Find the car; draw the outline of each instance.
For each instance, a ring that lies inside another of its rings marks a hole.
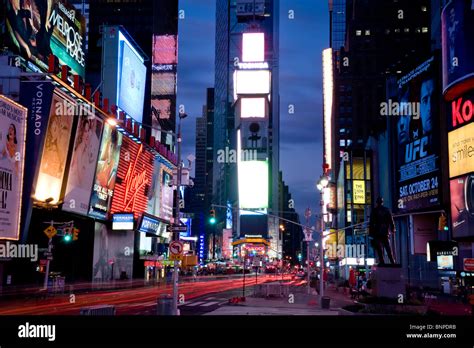
[[[296,277],[301,278],[305,278],[307,274],[306,271],[302,270],[300,270],[296,273]]]

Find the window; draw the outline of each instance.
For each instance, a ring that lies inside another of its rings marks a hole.
[[[386,29],[385,32],[385,34],[388,34],[386,35],[390,34],[390,29]]]
[[[408,28],[404,28],[404,32],[407,33],[411,32],[410,31],[410,29]]]
[[[366,29],[365,32],[365,36],[370,36],[371,34],[369,29]]]
[[[394,33],[400,33],[400,29],[398,28],[397,27],[394,31],[396,32]]]
[[[424,33],[428,33],[428,27],[422,27],[422,32]]]
[[[361,30],[356,30],[356,36],[361,36],[362,32]]]
[[[422,6],[421,9],[422,12],[427,12],[427,7],[426,6]]]

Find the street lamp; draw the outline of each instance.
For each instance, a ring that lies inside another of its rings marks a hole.
[[[321,214],[321,221],[320,244],[320,297],[321,301],[324,294],[324,245],[323,241],[324,235],[323,237],[324,225],[324,212],[322,209]],[[326,175],[321,176],[317,187],[320,192],[321,196],[321,201],[323,207],[324,204],[324,191],[329,184],[329,180]]]

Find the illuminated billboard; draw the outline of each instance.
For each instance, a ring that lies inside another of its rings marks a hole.
[[[242,62],[263,62],[265,59],[265,38],[264,33],[243,33],[242,52]]]
[[[146,68],[144,64],[144,59],[139,47],[132,44],[127,32],[121,26],[106,26],[103,31],[104,39],[103,50],[102,73],[102,91],[104,98],[108,98],[111,103],[116,105],[122,110],[138,122],[142,122],[146,76]]]
[[[120,160],[117,171],[117,177],[110,211],[111,213],[120,212],[133,212],[136,219],[144,212],[146,212],[148,203],[148,193],[151,183],[153,171],[154,155],[150,152],[145,150],[144,145],[136,143],[128,137],[124,137],[120,151]]]
[[[152,126],[159,127],[159,120],[162,119],[169,119],[171,114],[171,100],[169,99],[153,99],[151,102],[152,122]]]
[[[47,129],[37,178],[35,190],[33,196],[34,200],[44,202],[48,201],[51,204],[58,204],[61,198],[61,193],[66,165],[73,122],[73,115],[65,115],[57,106],[66,103],[67,107],[62,110],[75,109],[74,103],[63,95],[56,93],[53,96],[53,100]]]
[[[438,120],[440,119],[439,110],[438,72],[436,58],[432,57],[398,80],[398,98],[401,103],[412,103],[412,105],[419,105],[419,113],[411,115],[401,115],[397,117],[394,129],[396,142],[396,186],[395,205],[399,211],[410,211],[438,206],[440,202],[439,186],[441,183],[439,149],[439,127]]]
[[[112,219],[112,230],[133,230],[134,228],[134,217],[133,213],[114,213]]]
[[[61,65],[68,65],[73,73],[85,77],[85,37],[86,33],[85,20],[74,7],[63,0],[35,1],[11,1],[6,1],[6,25],[10,40],[24,58],[32,62],[46,72],[48,68],[48,58],[50,54],[57,56]]]
[[[19,240],[20,217],[22,193],[23,177],[25,157],[25,139],[27,116],[27,109],[5,97],[0,94],[0,196],[0,239]]]
[[[89,215],[97,218],[106,219],[112,198],[114,194],[114,189],[116,181],[117,169],[120,157],[120,151],[123,135],[114,127],[106,123],[104,127],[97,166],[96,168],[94,184],[90,202]]]
[[[234,73],[234,92],[236,95],[255,94],[269,94],[271,89],[271,85],[270,70],[236,70]],[[234,97],[237,99],[237,96]]]
[[[240,98],[240,118],[265,118],[267,115],[267,103],[266,98]]]
[[[177,64],[177,41],[176,36],[172,35],[154,35],[153,38],[153,43],[152,50],[153,52],[152,57],[152,64]]]
[[[160,204],[159,217],[169,222],[173,215],[173,189],[171,185],[172,181],[172,172],[166,166],[162,165],[161,172],[161,191]]]
[[[463,93],[472,87],[472,82],[474,78],[474,46],[471,41],[474,36],[474,13],[471,0],[452,0],[444,8],[441,15],[442,33],[443,74],[443,93],[447,100],[451,100],[455,97]]]
[[[323,107],[324,141],[324,160],[325,164],[329,165],[328,169],[331,169],[333,160],[332,145],[332,132],[333,114],[332,110],[333,104],[333,68],[332,47],[327,49],[323,50],[322,56],[323,70]]]
[[[472,172],[474,172],[474,123],[471,123],[448,133],[448,143],[449,165],[449,177],[451,178]]]
[[[452,230],[453,238],[471,237],[474,236],[474,174],[469,174],[450,181],[451,208]]]
[[[152,77],[151,88],[152,96],[169,95],[174,95],[176,91],[176,74],[171,72],[162,72],[158,73],[153,71]]]
[[[63,207],[63,210],[80,214],[87,215],[89,210],[89,204],[94,178],[95,169],[97,162],[101,136],[104,122],[97,117],[88,115],[81,115],[78,123],[73,151],[69,172]]]
[[[366,200],[365,181],[361,180],[353,180],[353,203],[356,204],[366,204]]]
[[[266,161],[239,161],[238,166],[238,180],[239,202],[239,207],[252,209],[253,208],[259,209],[260,208],[268,208],[269,183],[268,162]]]

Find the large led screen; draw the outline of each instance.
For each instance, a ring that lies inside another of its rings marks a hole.
[[[146,212],[148,203],[148,193],[151,183],[153,171],[154,155],[150,152],[145,150],[144,144],[139,144],[127,137],[124,137],[120,152],[120,160],[117,172],[117,181],[114,190],[114,194],[111,206],[111,213],[120,212],[133,212],[136,219],[144,212]]]
[[[157,120],[164,119],[169,119],[171,114],[171,100],[169,99],[153,99],[151,102],[151,107],[153,122],[153,126],[159,127],[159,121]]]
[[[36,0],[24,1],[8,0],[6,4],[6,25],[10,40],[24,58],[29,60],[44,70],[48,70],[48,58],[51,53],[58,57],[60,64],[69,66],[74,73],[84,77],[85,73],[85,39],[86,31],[85,20],[74,7],[64,0],[56,0],[40,1]]]
[[[20,218],[25,152],[25,137],[27,117],[27,109],[0,95],[0,198],[0,239],[18,240],[19,236]]]
[[[119,60],[119,77],[118,106],[138,122],[142,122],[144,96],[145,92],[146,76],[146,68],[143,62],[143,59],[129,43],[127,40],[122,40],[120,43],[121,54]]]
[[[268,165],[268,161],[240,161],[238,164],[238,175],[239,207],[252,209],[267,208],[268,206],[269,182]]]
[[[234,75],[235,92],[237,95],[254,94],[270,94],[270,72],[267,70],[235,70]]]
[[[63,210],[85,215],[88,215],[89,204],[94,178],[103,126],[103,122],[98,117],[87,115],[81,115],[77,127],[74,146],[64,201]]]
[[[166,95],[174,95],[176,90],[176,74],[169,72],[162,72],[158,73],[154,72],[152,75],[152,83],[151,90],[153,96]]]
[[[266,98],[240,98],[240,118],[266,118],[266,107],[267,103]]]
[[[46,134],[34,195],[34,199],[40,201],[44,202],[48,200],[50,204],[57,204],[60,200],[61,192],[66,165],[73,122],[73,115],[66,114],[63,111],[76,108],[74,104],[63,96],[58,94],[54,94],[53,101]],[[61,105],[66,106],[61,108]]]
[[[448,136],[449,171],[449,177],[451,178],[472,172],[474,172],[474,122],[450,132]]]
[[[265,40],[264,33],[243,33],[242,57],[242,62],[263,62],[265,58],[265,46],[264,42]]]
[[[106,123],[104,127],[97,166],[95,174],[95,179],[90,202],[89,213],[90,216],[102,219],[106,219],[107,217],[111,201],[114,194],[114,189],[116,181],[117,169],[120,157],[120,151],[123,135],[114,127]]]
[[[166,166],[162,165],[161,176],[161,191],[160,208],[159,217],[169,222],[173,215],[173,189],[171,184],[172,182],[172,175],[170,170]]]
[[[153,37],[153,45],[152,64],[177,64],[177,43],[176,36],[170,35],[157,35]]]
[[[440,166],[439,151],[439,92],[438,73],[435,57],[432,57],[403,77],[398,82],[400,103],[410,103],[415,106],[411,113],[406,111],[396,118],[396,125],[395,148],[397,152],[396,163],[396,176],[397,188],[395,196],[395,206],[401,211],[410,211],[438,206],[440,202],[439,195],[439,186],[441,182],[439,166]]]

